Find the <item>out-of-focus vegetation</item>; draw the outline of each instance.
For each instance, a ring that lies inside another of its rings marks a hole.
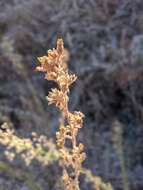
[[[39,135],[45,135],[50,139],[55,133],[58,123],[58,112],[51,107],[48,107],[45,97],[49,89],[56,85],[52,83],[48,84],[43,79],[42,75],[35,73],[36,57],[45,54],[46,50],[54,46],[57,36],[62,36],[65,42],[65,46],[69,49],[71,60],[69,64],[70,69],[78,75],[78,81],[72,88],[69,107],[71,111],[78,107],[85,115],[84,127],[78,138],[85,144],[87,156],[88,158],[84,164],[84,168],[90,169],[95,176],[100,176],[105,182],[110,181],[114,189],[132,189],[139,190],[143,188],[143,121],[143,93],[142,89],[143,81],[143,7],[143,0],[78,0],[54,0],[10,0],[1,0],[0,3],[0,124],[7,122],[16,132],[18,137],[23,138],[28,138],[33,130]],[[60,172],[57,160],[47,166],[41,166],[40,163],[35,162],[27,167],[21,164],[18,158],[10,164],[2,154],[5,147],[1,146],[1,161],[6,166],[0,167],[0,183],[1,189],[5,189],[32,190],[31,186],[27,186],[27,177],[20,179],[7,169],[9,166],[20,174],[26,176],[22,172],[32,173],[32,180],[37,181],[33,185],[39,186],[43,189],[58,190],[60,182]],[[85,183],[81,175],[81,189],[94,189],[93,184]],[[119,123],[118,131],[116,131],[115,123]]]
[[[60,156],[59,152],[56,148],[52,140],[43,135],[39,136],[38,135],[37,133],[33,132],[29,138],[22,138],[17,136],[7,123],[5,123],[1,126],[0,137],[0,144],[3,145],[3,153],[2,161],[0,161],[0,170],[8,175],[13,179],[17,180],[18,181],[23,181],[26,183],[27,187],[33,190],[41,190],[45,187],[41,187],[44,185],[40,181],[40,179],[44,176],[38,177],[39,173],[38,172],[33,174],[33,168],[29,167],[31,166],[35,166],[39,164],[43,167],[45,171],[44,172],[48,172],[48,170],[46,171],[46,166],[48,166],[51,164],[55,165],[54,164],[59,161]],[[96,176],[94,176],[90,170],[83,168],[81,168],[81,173],[83,174],[84,178],[83,184],[84,183],[91,183],[94,189],[109,190],[113,190],[113,189],[110,183],[105,183],[100,177]],[[57,170],[59,174],[56,180],[56,184],[52,184],[57,188],[64,189],[63,183],[61,183],[62,178],[61,178],[60,174],[60,170],[59,166],[56,163]],[[19,164],[25,165],[28,170],[26,172],[24,167],[19,168]],[[46,183],[46,188],[50,187],[49,186],[49,180],[47,185]],[[9,163],[5,162],[3,159],[5,159],[6,158]],[[54,177],[49,174],[49,176],[51,179]],[[38,182],[37,183],[36,178],[38,178]],[[15,172],[12,171],[15,170]]]

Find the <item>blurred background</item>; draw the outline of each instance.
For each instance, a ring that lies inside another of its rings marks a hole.
[[[53,146],[55,142],[55,133],[58,127],[59,119],[59,113],[54,106],[48,106],[45,96],[54,84],[45,80],[42,73],[35,72],[35,68],[37,64],[37,57],[45,55],[47,50],[54,47],[58,36],[63,38],[65,43],[65,47],[70,51],[69,70],[77,75],[78,79],[71,89],[69,107],[71,111],[76,110],[82,111],[85,115],[84,126],[79,133],[78,139],[85,144],[87,156],[83,166],[92,172],[92,175],[100,176],[104,182],[110,182],[115,190],[143,190],[143,77],[143,0],[137,0],[41,0],[0,0],[0,125],[6,122],[14,129],[19,137],[24,138],[28,138],[33,131],[40,135],[45,135]],[[10,162],[5,157],[3,145],[0,145],[0,190],[60,190],[59,183],[60,171],[58,161],[55,161],[51,155],[49,165],[43,166],[39,163],[31,163],[28,167],[17,158]],[[96,190],[96,187],[91,182],[81,179],[81,190]],[[34,181],[29,183],[29,178]],[[57,151],[55,147],[51,151]],[[32,185],[38,183],[38,187]]]

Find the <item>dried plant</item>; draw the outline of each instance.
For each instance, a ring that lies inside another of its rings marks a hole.
[[[35,69],[39,71],[45,72],[45,79],[54,81],[58,84],[58,88],[55,88],[51,90],[47,98],[50,104],[55,104],[56,108],[57,106],[61,112],[62,116],[61,123],[59,130],[56,134],[57,144],[59,148],[63,170],[63,178],[64,186],[65,190],[79,190],[79,177],[81,170],[81,165],[85,158],[85,153],[83,152],[84,146],[81,142],[78,144],[76,139],[78,131],[83,125],[83,119],[84,115],[79,111],[75,111],[71,113],[68,108],[69,94],[69,86],[78,78],[73,74],[69,74],[67,66],[68,57],[68,53],[64,47],[63,41],[61,38],[57,40],[57,45],[56,49],[48,50],[48,55],[38,58],[40,65]]]

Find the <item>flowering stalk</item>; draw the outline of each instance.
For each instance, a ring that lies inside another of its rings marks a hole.
[[[79,129],[82,128],[84,115],[81,112],[75,111],[71,113],[68,108],[68,104],[69,96],[68,98],[69,90],[69,86],[77,79],[76,75],[72,75],[68,73],[67,63],[68,59],[68,52],[64,48],[64,44],[61,38],[57,40],[57,45],[56,49],[48,50],[48,55],[38,58],[39,62],[40,62],[40,66],[36,67],[36,70],[40,71],[45,72],[45,79],[54,81],[58,84],[58,88],[55,88],[50,91],[48,97],[49,104],[53,104],[60,109],[62,116],[61,123],[59,130],[56,134],[57,144],[59,148],[63,170],[63,179],[65,190],[80,190],[79,185],[79,177],[82,163],[85,159],[85,153],[83,152],[84,146],[81,142],[78,144],[76,139],[77,135]]]

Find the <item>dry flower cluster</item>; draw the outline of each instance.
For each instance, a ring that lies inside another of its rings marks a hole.
[[[38,58],[40,65],[35,69],[39,71],[45,72],[45,79],[54,81],[58,84],[58,88],[52,89],[47,98],[50,104],[55,104],[60,110],[62,114],[61,124],[59,130],[56,134],[57,144],[58,145],[61,157],[61,161],[63,168],[63,178],[64,186],[65,190],[79,190],[79,177],[81,170],[81,165],[85,158],[85,154],[83,151],[84,145],[80,143],[78,144],[76,139],[77,135],[79,129],[82,128],[84,115],[78,111],[72,112],[74,113],[69,112],[68,105],[69,96],[68,98],[69,90],[69,86],[78,78],[74,74],[72,75],[68,73],[67,63],[68,59],[68,52],[65,50],[63,41],[61,38],[57,40],[57,45],[56,49],[48,50],[48,55]]]

